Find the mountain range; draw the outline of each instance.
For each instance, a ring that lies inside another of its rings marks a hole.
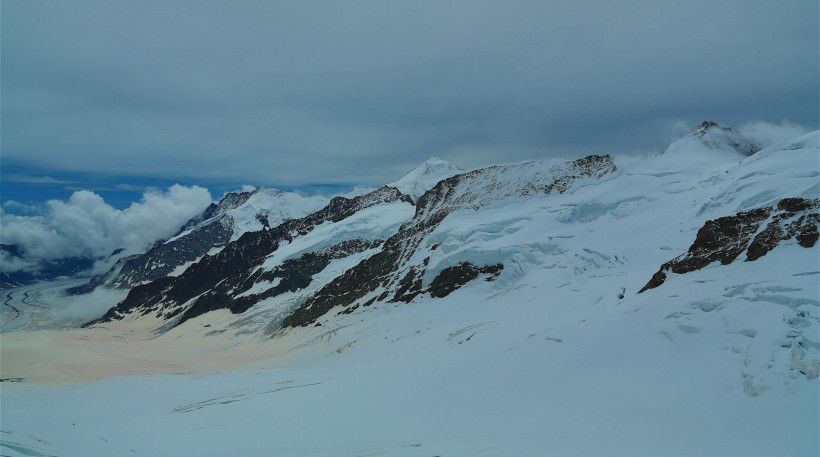
[[[212,310],[226,309],[238,315],[248,312],[269,316],[264,328],[318,325],[323,321],[380,303],[410,302],[420,295],[440,298],[479,278],[511,285],[534,269],[556,269],[556,277],[567,279],[565,269],[585,277],[589,271],[654,261],[665,249],[678,256],[646,271],[646,285],[622,288],[642,292],[662,285],[670,271],[678,275],[714,264],[729,264],[748,249],[747,261],[754,261],[783,243],[812,248],[817,240],[818,209],[816,171],[781,179],[767,179],[781,169],[811,169],[816,158],[816,133],[760,151],[759,146],[725,126],[706,121],[655,157],[615,159],[607,155],[594,155],[574,160],[535,161],[463,171],[442,159],[431,158],[398,181],[353,198],[336,197],[329,201],[266,188],[228,195],[182,227],[179,234],[155,246],[146,253],[121,260],[111,271],[72,291],[80,294],[99,286],[130,290],[127,298],[87,326],[152,313],[164,331]],[[654,241],[658,246],[626,249],[622,240],[602,246],[588,234],[622,230],[626,233]]]
[[[200,354],[242,358],[246,347],[265,354],[264,363],[243,371],[127,379],[69,391],[59,400],[82,410],[84,402],[110,403],[93,422],[93,434],[121,434],[119,444],[152,455],[164,454],[166,442],[182,443],[193,455],[264,454],[272,449],[310,455],[816,455],[820,369],[820,267],[818,251],[820,216],[820,131],[764,147],[717,123],[707,121],[660,153],[625,156],[595,154],[580,158],[522,162],[465,170],[433,157],[398,181],[354,195],[326,199],[267,189],[229,194],[143,254],[122,259],[113,269],[70,291],[81,301],[101,291],[119,291],[107,311],[84,323],[86,332],[147,332],[139,347],[198,342],[161,361],[180,368]],[[56,440],[79,455],[114,444],[77,439],[71,427]],[[125,433],[102,415],[126,410],[136,418]],[[42,415],[21,415],[32,420],[9,425],[16,431],[34,430]],[[148,401],[129,399],[120,392],[138,382]],[[50,404],[22,391],[10,404]],[[133,442],[134,430],[150,433],[154,440]]]

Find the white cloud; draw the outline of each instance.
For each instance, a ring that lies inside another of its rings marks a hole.
[[[72,184],[77,181],[58,180],[50,176],[28,176],[16,174],[11,174],[3,177],[9,182],[29,184],[50,185],[57,185]]]
[[[32,271],[37,270],[37,263],[32,260],[15,257],[5,251],[0,250],[0,272],[8,273],[12,273],[20,271]]]
[[[24,258],[12,262],[4,256],[0,271],[15,271],[31,267],[32,263],[72,256],[106,257],[116,250],[122,248],[128,253],[144,252],[155,241],[172,236],[185,222],[206,208],[211,202],[211,195],[207,189],[197,186],[187,187],[173,184],[166,192],[152,189],[145,192],[141,201],[132,203],[127,209],[119,210],[106,203],[98,194],[84,190],[75,192],[67,201],[55,200],[48,201],[42,215],[36,216],[21,216],[0,212],[2,231],[0,238],[4,244],[17,244]]]
[[[15,200],[7,200],[2,203],[2,208],[7,209],[13,209],[19,211],[27,212],[32,213],[37,213],[40,211],[40,207],[33,205],[27,205],[23,203],[19,202]]]
[[[808,125],[817,125],[818,1],[810,0],[783,2],[642,0],[565,2],[468,0],[397,2],[337,2],[280,2],[249,0],[226,16],[223,1],[145,2],[78,0],[71,2],[6,2],[3,56],[3,163],[18,166],[46,185],[69,173],[221,183],[223,189],[244,181],[289,188],[319,184],[381,184],[401,178],[403,169],[422,162],[432,153],[467,168],[586,151],[621,153],[665,148],[648,128],[650,121],[681,118],[691,126],[707,118],[732,126],[745,119],[789,119]]]
[[[122,183],[124,184],[117,184],[115,187],[116,190],[127,191],[139,191],[144,189],[144,187],[128,184]]]
[[[763,147],[767,147],[779,143],[791,140],[807,133],[812,130],[804,126],[784,120],[778,124],[760,121],[747,122],[737,129],[742,135],[753,140]]]

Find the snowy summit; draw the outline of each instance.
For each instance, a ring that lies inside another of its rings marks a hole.
[[[461,169],[449,162],[435,157],[431,157],[422,164],[416,167],[406,175],[397,181],[387,185],[396,188],[406,195],[410,196],[414,201],[440,181],[455,175],[462,171]]]
[[[703,160],[707,157],[713,161],[730,161],[749,156],[762,149],[753,139],[747,138],[730,127],[710,121],[704,121],[692,132],[671,144],[662,154],[672,156],[679,156],[684,157],[691,161]]]

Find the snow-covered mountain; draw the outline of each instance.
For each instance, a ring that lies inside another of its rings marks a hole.
[[[426,161],[415,168],[399,180],[389,184],[387,186],[395,188],[415,201],[427,191],[432,188],[440,181],[462,172],[461,169],[447,161],[435,157],[431,157]]]
[[[306,197],[295,193],[262,187],[253,191],[228,193],[217,203],[212,204],[201,214],[184,225],[176,236],[156,244],[146,253],[121,259],[106,274],[93,278],[88,285],[75,288],[71,291],[76,294],[86,293],[101,285],[119,289],[126,289],[160,278],[178,276],[190,266],[207,254],[216,254],[230,242],[239,239],[243,234],[277,226],[288,220],[303,217],[315,211],[327,203],[327,198],[320,196]]]
[[[713,159],[730,161],[736,158],[738,153],[744,156],[750,156],[762,148],[755,140],[746,137],[729,127],[710,121],[704,121],[689,134],[671,144],[663,153],[671,155],[685,155],[694,161],[705,156]]]
[[[431,159],[390,185],[352,199],[337,197],[318,212],[308,214],[310,207],[320,202],[281,192],[265,190],[229,196],[179,234],[139,258],[130,260],[107,284],[117,287],[134,286],[127,298],[91,324],[153,313],[163,331],[211,311],[225,308],[236,314],[258,314],[251,331],[318,324],[381,303],[411,302],[421,295],[440,298],[479,278],[513,287],[522,277],[544,268],[555,270],[547,282],[576,280],[600,269],[610,270],[638,263],[645,269],[643,283],[611,285],[620,296],[655,287],[664,281],[669,271],[677,274],[697,270],[718,261],[727,265],[748,248],[750,261],[796,237],[799,246],[813,248],[817,237],[816,175],[804,172],[816,162],[816,133],[754,154],[751,144],[729,128],[706,121],[656,157],[645,159],[590,156],[582,159],[500,165],[459,173],[456,167],[439,159]],[[658,262],[667,246],[677,246],[683,260]],[[638,232],[641,243],[630,243]],[[647,246],[645,239],[664,245]]]
[[[413,208],[412,199],[395,188],[387,186],[353,199],[338,197],[322,210],[304,218],[290,221],[269,230],[250,232],[221,251],[205,258],[176,278],[169,277],[134,288],[127,298],[101,320],[121,319],[129,313],[155,313],[175,325],[208,311],[224,308],[240,313],[263,301],[305,288],[312,283],[312,277],[328,267],[332,260],[366,252],[359,262],[330,281],[304,303],[290,303],[292,316],[282,316],[285,325],[307,325],[336,305],[356,307],[374,302],[377,298],[408,301],[421,292],[421,284],[429,263],[429,255],[416,255],[431,248],[419,244],[452,212],[488,209],[553,193],[560,194],[577,185],[588,184],[615,172],[616,168],[610,156],[592,156],[574,161],[532,162],[481,169],[444,179],[420,197]],[[452,276],[473,275],[482,269],[471,264],[465,259],[457,265],[429,264],[430,272],[441,272],[434,282],[437,294],[444,295],[443,289],[454,289],[459,281]],[[430,175],[453,170],[439,160],[415,169],[399,182],[403,188],[413,190],[430,181]],[[496,265],[487,268],[497,273],[503,266],[500,250]]]
[[[303,218],[289,220],[270,229],[247,232],[220,250],[204,257],[177,277],[169,276],[133,288],[127,298],[106,314],[100,321],[119,319],[129,313],[138,312],[142,314],[153,312],[173,323],[183,321],[212,310],[226,308],[238,313],[243,312],[262,299],[259,295],[275,294],[302,289],[310,283],[313,275],[318,273],[337,257],[345,257],[382,243],[381,237],[400,223],[402,213],[407,214],[413,209],[409,199],[394,188],[384,187],[352,199],[336,197],[324,208]],[[270,269],[263,268],[269,255],[277,253],[284,244],[301,246],[294,254],[301,254],[302,259],[290,260],[293,253],[277,256],[275,263],[267,262]],[[306,242],[301,239],[315,231],[319,234]],[[265,294],[265,287],[275,290]],[[342,229],[334,227],[338,223]]]
[[[573,160],[530,161],[464,171],[432,158],[395,183],[353,198],[336,197],[319,208],[262,222],[246,206],[252,197],[238,194],[221,210],[213,209],[163,245],[173,245],[226,219],[245,221],[242,234],[221,225],[219,243],[207,243],[173,272],[128,283],[129,295],[87,326],[89,331],[151,329],[140,344],[172,345],[181,340],[197,341],[196,347],[164,356],[161,362],[183,369],[205,354],[253,359],[259,371],[144,380],[158,396],[156,409],[108,394],[120,408],[139,411],[141,424],[166,424],[169,416],[186,418],[173,426],[143,426],[160,439],[193,443],[192,453],[260,454],[272,448],[287,455],[816,455],[820,362],[820,267],[817,242],[820,213],[820,131],[762,149],[728,128],[707,121],[663,152],[651,157],[595,155]],[[273,424],[263,432],[277,444],[270,448],[250,438],[262,415]],[[106,445],[74,441],[66,432],[62,441],[89,452]],[[161,446],[128,441],[129,447],[161,455]],[[215,444],[206,437],[215,430],[228,439]],[[40,424],[33,420],[14,428],[23,431]],[[16,405],[34,401],[22,392]]]

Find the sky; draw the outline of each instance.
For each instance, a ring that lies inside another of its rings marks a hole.
[[[0,189],[4,214],[39,217],[48,211],[47,199],[67,203],[76,191],[91,191],[113,209],[123,212],[149,195],[170,195],[172,185],[207,189],[214,199],[245,184],[327,194],[361,185],[374,186],[394,181],[432,155],[467,169],[498,163],[602,153],[642,153],[660,150],[705,119],[729,125],[805,131],[819,128],[820,44],[818,1],[702,0],[577,0],[247,1],[3,0],[0,6],[0,106],[1,110]]]

